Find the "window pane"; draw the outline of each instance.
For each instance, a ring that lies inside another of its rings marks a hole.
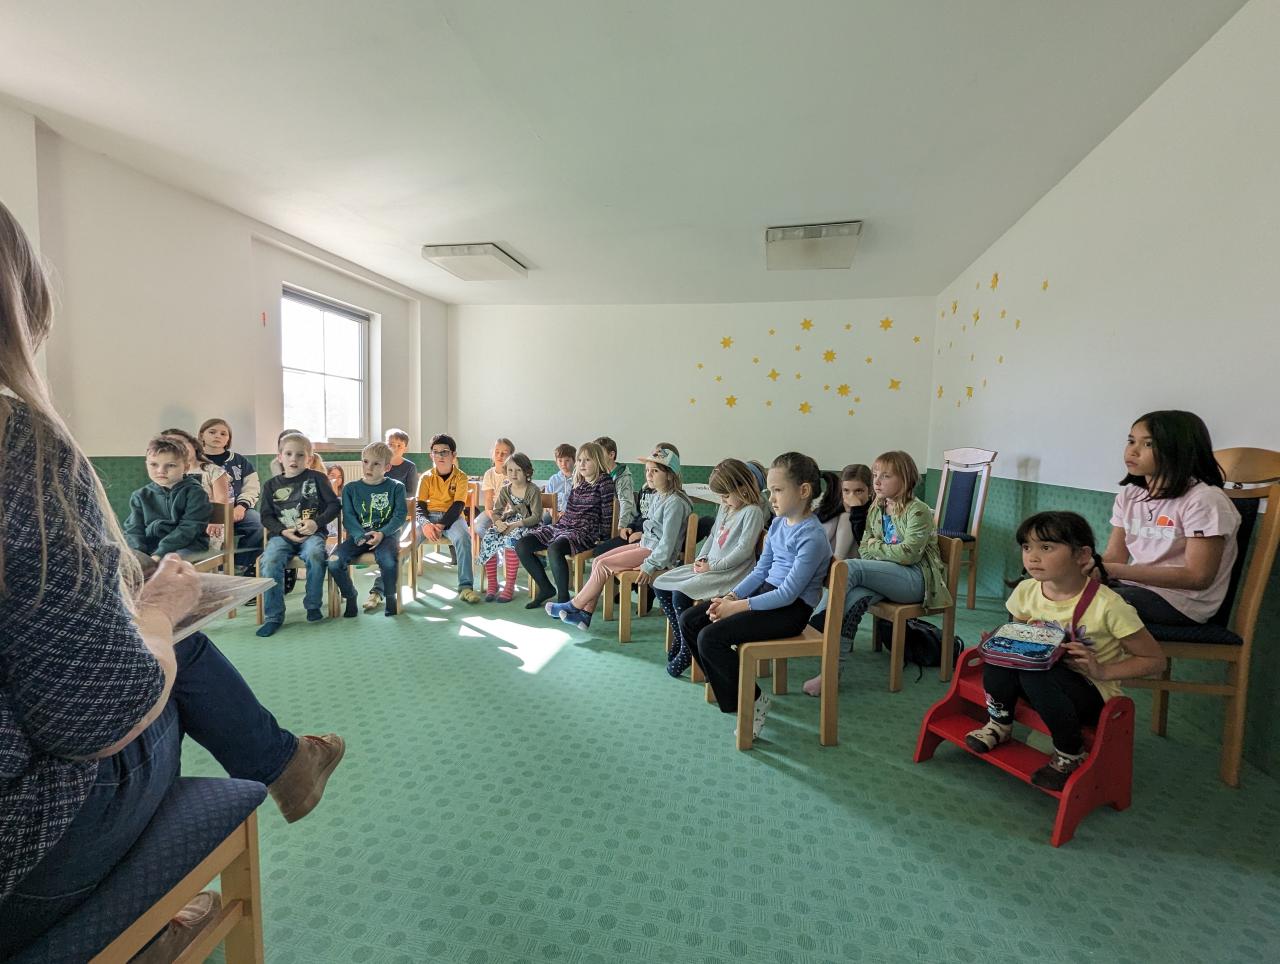
[[[282,297],[281,309],[282,364],[286,367],[318,371],[323,371],[324,345],[323,312],[317,308]]]
[[[325,370],[326,374],[355,378],[360,378],[360,353],[361,325],[357,322],[338,314],[324,312],[324,344]]]
[[[363,438],[361,414],[361,383],[354,380],[330,376],[325,379],[327,426],[327,438]]]
[[[298,429],[310,438],[313,442],[326,441],[328,437],[325,430],[325,393],[324,376],[315,374],[285,370],[283,374],[283,419],[285,427]]]

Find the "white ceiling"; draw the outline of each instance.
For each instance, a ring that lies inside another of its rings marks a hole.
[[[739,302],[936,294],[1097,144],[1243,5],[1243,0],[988,0],[913,2],[902,0],[399,0],[223,0],[214,4],[163,0],[6,0],[0,7],[0,91],[32,108],[52,129],[144,171],[230,206],[420,291],[453,303],[504,304]],[[762,231],[768,225],[849,219],[865,220],[857,261],[850,271],[765,272]],[[461,283],[419,257],[421,243],[496,241],[531,268],[525,281]]]

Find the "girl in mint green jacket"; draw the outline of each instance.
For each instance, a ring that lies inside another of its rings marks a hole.
[[[913,496],[921,475],[911,455],[900,451],[890,451],[877,458],[872,467],[875,498],[869,507],[865,532],[859,547],[859,558],[845,561],[850,570],[843,606],[842,637],[852,640],[862,617],[870,607],[884,599],[902,603],[923,602],[930,608],[942,608],[952,603],[939,551],[932,507]],[[810,623],[820,630],[824,627],[825,608],[833,603],[828,598],[814,614]],[[804,683],[804,692],[819,697],[823,680],[820,675]]]

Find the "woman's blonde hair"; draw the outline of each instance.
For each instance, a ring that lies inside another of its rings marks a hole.
[[[906,505],[915,497],[915,493],[920,481],[920,472],[913,458],[904,451],[896,450],[883,453],[874,460],[873,468],[878,465],[887,467],[903,480],[903,489],[897,501],[900,508]],[[883,508],[884,500],[878,500]]]
[[[757,505],[764,509],[765,504],[755,477],[745,462],[734,458],[730,458],[722,461],[715,466],[710,474],[708,482],[711,491],[721,496],[732,495],[745,505]]]
[[[73,594],[87,591],[90,598],[97,599],[105,589],[106,568],[96,546],[89,540],[98,533],[76,524],[78,512],[71,487],[77,481],[91,480],[93,497],[100,508],[107,538],[123,550],[125,540],[97,475],[55,409],[36,363],[36,354],[48,336],[53,320],[53,303],[49,282],[40,260],[13,214],[0,202],[0,392],[9,393],[28,406],[35,454],[31,465],[13,465],[13,459],[0,459],[0,531],[7,506],[3,505],[4,473],[18,471],[34,488],[35,523],[40,539],[39,589],[33,605],[38,604],[46,587],[48,560],[46,502],[50,500],[68,523],[62,531],[75,562],[76,584],[65,588]],[[124,599],[131,600],[141,584],[141,569],[131,552],[119,553],[120,586]],[[0,439],[4,438],[15,407],[11,399],[0,393]],[[0,597],[6,594],[4,544],[0,539]],[[71,473],[63,473],[58,458],[65,455],[71,459]]]
[[[603,446],[593,441],[584,443],[578,447],[575,458],[579,458],[586,453],[597,465],[599,476],[606,475],[606,456]],[[572,484],[576,487],[580,482],[584,481],[575,463]]]

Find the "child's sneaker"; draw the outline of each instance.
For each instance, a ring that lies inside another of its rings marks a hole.
[[[555,619],[560,619],[563,612],[569,611],[574,609],[571,601],[557,602],[547,602],[544,609],[550,618]]]
[[[466,587],[459,592],[459,598],[465,603],[472,605],[482,602],[482,597],[472,587]]]
[[[358,616],[358,597],[355,595],[345,597],[345,606],[343,614],[344,618],[353,618]],[[365,611],[369,611],[367,605]]]
[[[1006,743],[1011,739],[1012,729],[1012,724],[1001,724],[989,718],[985,725],[966,734],[965,741],[966,746],[975,753],[981,754],[989,752],[999,745]]]
[[[321,610],[317,608],[306,610],[306,620],[309,622],[315,622],[323,620],[324,616]]]
[[[1084,761],[1087,754],[1083,752],[1074,755],[1064,754],[1055,747],[1053,756],[1049,763],[1038,769],[1031,777],[1031,784],[1044,789],[1061,792],[1070,776]]]
[[[271,636],[282,627],[282,621],[266,621],[260,626],[256,632],[256,636],[264,638]]]
[[[577,609],[570,604],[566,604],[568,608],[561,611],[559,617],[561,621],[583,631],[589,630],[592,617],[592,613]]]
[[[376,612],[383,605],[384,601],[383,595],[375,590],[371,590],[364,604],[363,608],[366,613]]]

